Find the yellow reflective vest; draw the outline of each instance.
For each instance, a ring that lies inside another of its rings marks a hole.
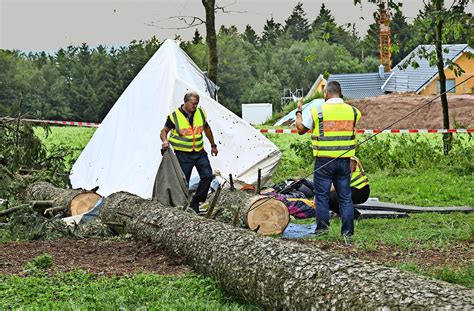
[[[351,156],[351,161],[355,161],[355,169],[351,176],[351,182],[350,187],[355,187],[353,188],[361,189],[370,183],[367,176],[364,170],[361,162],[357,157],[353,156],[352,158]]]
[[[313,153],[315,157],[321,157],[336,158],[340,156],[343,158],[349,158],[355,155],[355,126],[360,118],[361,114],[359,110],[354,107],[344,103],[325,103],[311,109],[313,121],[312,137]]]
[[[175,128],[171,130],[169,141],[174,150],[188,152],[203,150],[203,131],[206,118],[203,108],[198,107],[193,117],[193,125],[191,125],[183,113],[178,108],[168,116],[175,126]]]

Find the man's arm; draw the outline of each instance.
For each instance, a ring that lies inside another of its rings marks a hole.
[[[296,127],[298,131],[298,134],[301,135],[305,134],[309,129],[304,126],[303,123],[302,116],[302,112],[303,98],[301,98],[298,102],[297,106],[296,117]]]
[[[169,147],[169,142],[167,137],[170,130],[166,127],[165,127],[161,130],[160,134],[160,138],[163,143],[162,144],[162,148],[163,150],[167,150]]]
[[[213,133],[210,126],[207,123],[205,127],[204,125],[204,132],[209,141],[211,145],[211,155],[213,156],[217,156],[218,152],[217,146],[215,143]]]

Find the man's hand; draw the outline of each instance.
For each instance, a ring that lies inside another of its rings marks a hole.
[[[166,151],[167,150],[169,149],[169,143],[168,141],[164,141],[162,144],[162,150]]]
[[[218,152],[217,146],[215,145],[213,146],[211,146],[211,155],[213,156],[217,156]]]
[[[300,98],[297,104],[297,111],[302,111],[303,104],[304,100],[303,96],[302,98]]]

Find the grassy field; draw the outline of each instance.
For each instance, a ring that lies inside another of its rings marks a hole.
[[[245,310],[254,308],[235,301],[226,295],[218,285],[206,278],[191,274],[173,277],[148,274],[141,274],[123,278],[97,277],[79,271],[48,276],[42,274],[21,278],[17,276],[0,276],[0,309],[18,307],[64,309],[83,308],[118,309],[122,307],[128,309],[145,307],[152,309],[177,310],[185,309],[202,310]],[[332,219],[331,229],[328,235],[306,241],[322,248],[329,248],[344,254],[377,261],[409,271],[474,288],[474,265],[472,261],[472,244],[474,240],[474,214],[417,214],[405,219],[391,220],[365,220],[356,222],[356,234],[352,242],[345,241],[340,234],[340,221],[336,218]],[[372,170],[369,174],[371,185],[371,196],[384,201],[425,206],[474,205],[474,179],[472,174],[464,174],[435,162],[428,167],[410,168],[409,164],[396,172],[385,169]],[[310,180],[312,170],[311,159],[303,159],[290,147],[293,142],[309,142],[309,135],[300,136],[296,135],[270,134],[266,136],[282,150],[283,158],[271,181],[278,182],[288,178],[298,178],[309,175]],[[73,149],[74,155],[67,159],[70,167],[94,132],[92,128],[52,127],[47,137],[42,129],[35,130],[47,146],[66,145]],[[439,144],[440,136],[427,134],[426,139],[433,144]],[[382,141],[391,140],[390,144],[396,143],[398,138],[380,135]],[[314,223],[314,219],[297,220],[291,222],[305,224]],[[8,240],[8,235],[0,231],[0,240]],[[473,143],[467,139],[466,144]]]
[[[52,276],[42,273],[26,277],[0,275],[0,309],[67,310],[259,310],[254,307],[236,302],[227,296],[219,286],[210,279],[191,274],[183,276],[167,276],[151,274],[139,274],[127,277],[97,277],[82,271],[77,271],[66,273],[58,273]]]
[[[95,128],[77,127],[65,127],[53,126],[55,127],[50,127],[50,131],[46,131],[41,127],[35,127],[35,134],[40,137],[47,148],[51,148],[55,145],[69,146],[72,151],[72,156],[66,159],[67,167],[71,168],[74,162],[80,154],[91,138],[95,131]]]

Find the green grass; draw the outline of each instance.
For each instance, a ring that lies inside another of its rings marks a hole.
[[[310,141],[310,135],[284,134],[267,134],[266,137],[270,140],[279,148],[282,153],[282,157],[276,171],[272,177],[272,182],[277,183],[289,178],[298,178],[310,174],[312,170],[312,165],[308,165],[299,157],[291,150],[290,145],[292,142],[299,141],[301,142]],[[312,176],[308,177],[312,179]]]
[[[407,170],[397,176],[393,176],[388,172],[376,172],[369,175],[371,191],[371,197],[377,197],[382,201],[423,206],[442,206],[457,205],[461,206],[465,205],[470,206],[474,206],[474,197],[473,193],[474,185],[474,177],[454,174],[438,169],[434,168],[429,170],[421,172],[411,171]]]
[[[25,277],[0,275],[0,309],[43,309],[70,310],[74,309],[83,310],[117,310],[121,309],[130,310],[142,309],[167,310],[258,310],[257,308],[249,305],[237,303],[227,295],[223,291],[215,282],[210,279],[191,274],[182,276],[166,276],[151,274],[139,274],[128,277],[97,277],[81,271],[65,273],[58,273],[53,276],[48,276],[41,274]]]
[[[45,129],[41,127],[35,127],[34,129],[37,136],[41,138],[46,148],[50,148],[56,145],[68,146],[73,150],[72,156],[65,159],[67,164],[67,168],[72,168],[72,166],[75,161],[89,141],[95,131],[95,128],[77,127],[71,127],[51,126],[49,131],[45,131]]]
[[[413,263],[406,263],[402,264],[396,265],[396,267],[406,271],[412,272],[451,283],[458,284],[469,288],[474,289],[474,265],[470,265],[469,267],[460,269],[460,268],[445,267],[433,268],[423,268]]]
[[[400,249],[423,248],[442,248],[448,246],[455,241],[474,241],[474,214],[456,213],[447,214],[429,213],[420,214],[411,214],[409,218],[395,219],[366,219],[355,222],[355,233],[353,241],[358,249],[370,251],[375,251],[379,243],[395,246]],[[345,241],[340,233],[341,223],[339,218],[332,218],[331,225],[328,234],[312,238],[316,240],[332,240]],[[299,223],[306,224],[315,222],[314,218],[310,219],[298,220],[292,220],[293,223]]]

